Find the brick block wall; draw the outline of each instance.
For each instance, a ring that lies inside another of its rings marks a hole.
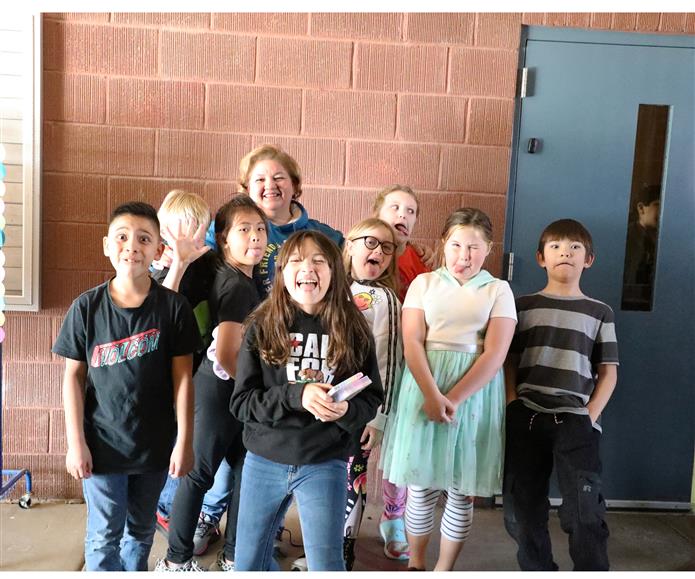
[[[488,266],[494,274],[500,274],[520,28],[522,24],[695,34],[695,15],[670,13],[358,14],[54,13],[45,15],[43,47],[42,310],[36,313],[8,313],[3,354],[3,438],[5,467],[28,467],[33,471],[38,498],[80,498],[80,485],[64,473],[64,419],[61,407],[61,360],[49,352],[71,299],[110,276],[110,266],[100,247],[110,209],[133,197],[158,205],[168,190],[182,187],[200,193],[215,210],[236,188],[238,160],[252,147],[265,142],[279,143],[297,159],[305,176],[304,202],[312,216],[344,231],[367,214],[376,190],[395,181],[409,184],[422,194],[422,208],[416,238],[433,246],[447,213],[467,203],[487,210],[495,225],[495,244]]]

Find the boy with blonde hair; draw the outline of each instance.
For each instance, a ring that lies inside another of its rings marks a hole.
[[[210,315],[208,301],[215,274],[217,256],[205,242],[206,231],[211,221],[209,206],[202,197],[189,191],[174,189],[166,195],[158,211],[162,237],[165,243],[169,266],[154,270],[152,275],[155,280],[185,297],[192,307],[204,346],[194,354],[193,367],[194,375],[205,355],[205,351],[211,340]],[[223,460],[215,477],[215,484],[206,494],[194,536],[194,555],[204,554],[209,545],[221,537],[219,526],[220,519],[226,510],[233,481],[233,472],[227,462]],[[168,478],[161,493],[157,510],[157,528],[167,537],[171,508],[180,479]]]

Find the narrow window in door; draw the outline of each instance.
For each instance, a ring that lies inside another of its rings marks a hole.
[[[621,309],[626,310],[651,311],[653,306],[653,294],[661,211],[661,193],[668,133],[670,107],[666,105],[654,105],[640,104],[638,112],[630,203],[628,217]]]

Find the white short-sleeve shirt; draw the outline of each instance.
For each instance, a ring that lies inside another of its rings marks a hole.
[[[514,297],[508,282],[494,278],[485,269],[462,285],[443,267],[432,272],[421,274],[411,283],[403,304],[403,309],[411,308],[424,310],[427,333],[426,340],[428,349],[448,349],[457,350],[464,345],[473,345],[482,346],[490,317],[499,317],[517,319]]]

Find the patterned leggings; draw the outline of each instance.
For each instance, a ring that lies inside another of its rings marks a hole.
[[[466,540],[470,532],[473,519],[473,502],[472,498],[462,494],[452,487],[445,491],[408,485],[408,499],[406,509],[406,530],[413,535],[427,535],[431,533],[434,527],[434,515],[436,504],[443,491],[447,500],[441,522],[440,529],[442,536],[454,542],[462,542]]]
[[[348,473],[347,488],[347,501],[345,513],[344,533],[344,537],[349,538],[357,538],[361,524],[367,499],[367,465],[370,454],[370,451],[360,450],[359,453],[349,458],[347,466]]]

